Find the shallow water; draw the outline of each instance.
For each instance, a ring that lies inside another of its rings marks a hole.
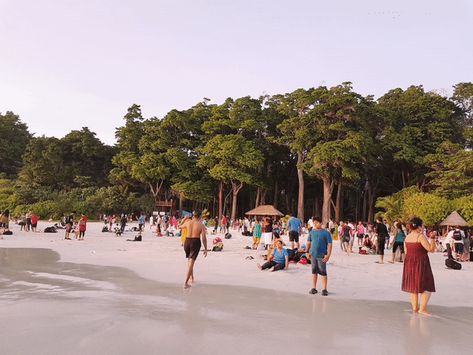
[[[409,313],[409,303],[336,300],[320,296],[301,295],[252,288],[198,284],[190,290],[183,291],[179,284],[167,284],[145,279],[126,269],[121,268],[59,262],[60,255],[49,249],[0,249],[0,340],[3,354],[128,354],[132,353],[179,354],[295,354],[366,352],[374,354],[467,354],[473,351],[469,337],[473,326],[473,308],[430,307],[435,317],[427,318]]]

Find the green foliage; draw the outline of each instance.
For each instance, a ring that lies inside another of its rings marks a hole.
[[[404,207],[406,199],[410,198],[411,196],[419,194],[421,192],[417,187],[413,186],[412,187],[406,188],[400,191],[389,196],[381,197],[377,199],[375,206],[383,211],[379,214],[382,218],[387,220],[391,224],[395,221],[399,220],[407,223],[408,216],[406,216]]]
[[[458,198],[452,201],[452,209],[458,211],[459,214],[468,222],[470,226],[473,226],[473,195],[468,195],[470,196],[466,196],[459,198]]]
[[[450,201],[442,197],[433,194],[423,193],[417,193],[410,196],[405,199],[403,208],[404,220],[414,216],[421,218],[426,226],[432,227],[436,225],[446,218],[447,216],[452,210]]]
[[[255,182],[253,173],[259,165],[263,164],[263,157],[260,151],[257,150],[254,143],[237,134],[231,135],[218,135],[209,140],[205,146],[200,151],[202,154],[198,162],[199,166],[208,168],[210,176],[216,180],[221,181],[237,181],[242,183],[251,184]]]
[[[459,145],[448,142],[444,142],[439,147],[436,154],[431,154],[426,157],[426,163],[430,165],[432,170],[427,176],[432,179],[430,183],[434,188],[436,193],[447,198],[454,198],[464,196],[473,192],[473,151],[464,149]]]
[[[22,157],[25,151],[27,144],[31,137],[26,124],[22,123],[18,115],[16,115],[12,112],[8,111],[4,114],[0,114],[0,174],[4,173],[8,176],[13,176],[17,174],[22,165]]]

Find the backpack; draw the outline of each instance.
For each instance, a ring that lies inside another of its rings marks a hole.
[[[455,230],[453,234],[453,239],[456,241],[461,241],[462,239],[461,231],[459,230]]]
[[[462,265],[453,259],[448,258],[448,259],[445,260],[445,264],[447,268],[457,270],[461,270],[462,266]]]

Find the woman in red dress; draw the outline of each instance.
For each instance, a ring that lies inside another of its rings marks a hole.
[[[435,252],[435,244],[436,232],[430,233],[431,243],[422,232],[422,220],[416,217],[411,219],[408,225],[410,231],[405,240],[405,250],[406,254],[404,264],[402,283],[402,290],[406,292],[410,293],[413,312],[428,315],[427,309],[427,305],[431,295],[431,292],[435,292],[435,287],[433,275],[428,255],[428,252]],[[419,306],[419,293],[421,296],[420,309]]]

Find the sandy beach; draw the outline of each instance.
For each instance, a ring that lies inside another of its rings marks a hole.
[[[89,223],[85,241],[64,240],[63,231],[53,234],[19,232],[18,226],[12,226],[14,235],[0,238],[0,334],[3,354],[127,354],[131,353],[174,354],[215,354],[219,353],[284,354],[291,352],[313,354],[315,350],[330,353],[362,352],[369,351],[378,354],[462,354],[471,353],[473,346],[469,339],[469,331],[473,326],[473,264],[464,263],[461,271],[446,270],[443,256],[439,252],[430,256],[437,289],[431,300],[433,318],[410,314],[407,294],[400,291],[402,268],[400,263],[379,265],[375,263],[376,257],[354,254],[349,257],[342,253],[337,241],[329,265],[329,297],[307,295],[310,288],[310,266],[290,264],[289,270],[273,273],[257,271],[258,252],[244,249],[250,239],[232,231],[233,238],[225,241],[224,251],[197,258],[195,273],[197,283],[189,290],[182,290],[186,265],[179,238],[155,237],[147,226],[141,242],[128,242],[137,232],[127,232],[121,237],[101,232],[102,223]],[[39,230],[51,224],[40,221]]]

